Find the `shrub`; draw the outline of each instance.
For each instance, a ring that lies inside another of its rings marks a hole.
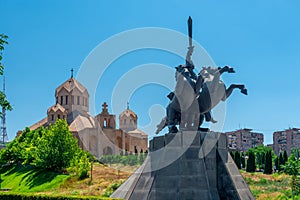
[[[267,184],[269,182],[264,178],[260,178],[260,183],[263,184]]]
[[[123,182],[121,181],[119,182],[115,182],[109,185],[106,189],[103,196],[106,197],[110,197],[113,192],[119,188],[119,187]]]
[[[90,169],[91,166],[89,160],[88,152],[87,152],[80,150],[79,150],[74,158],[71,163],[71,166],[68,171],[70,172],[74,172],[78,177],[80,181],[81,180],[85,178],[89,177],[88,173]]]

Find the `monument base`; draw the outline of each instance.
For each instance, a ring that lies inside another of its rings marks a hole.
[[[223,199],[234,200],[255,199],[227,150],[227,142],[225,134],[213,132],[207,132],[186,131],[173,134],[167,134],[164,136],[154,137],[150,142],[150,152],[143,165],[122,184],[110,197],[117,198],[135,200],[194,200],[202,199],[213,200]]]

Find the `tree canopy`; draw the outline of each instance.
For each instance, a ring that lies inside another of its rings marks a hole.
[[[0,163],[16,163],[33,165],[39,168],[48,169],[59,171],[72,167],[74,172],[79,173],[83,172],[86,177],[89,166],[89,154],[78,147],[77,140],[69,130],[68,125],[65,120],[57,120],[54,124],[44,128],[42,127],[36,130],[25,129],[20,136],[7,145],[7,148],[0,151]]]
[[[4,71],[4,67],[2,63],[4,47],[8,44],[7,40],[8,38],[9,37],[4,34],[0,34],[0,75],[3,75]],[[12,107],[9,102],[6,98],[6,95],[2,92],[4,91],[0,91],[0,106],[5,110],[12,110]],[[0,110],[0,117],[2,117],[2,113]]]

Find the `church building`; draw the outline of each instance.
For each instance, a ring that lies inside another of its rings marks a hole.
[[[99,158],[103,155],[118,155],[128,153],[138,153],[148,151],[148,135],[137,128],[137,124],[138,116],[130,109],[128,104],[126,109],[119,116],[119,128],[116,127],[116,117],[114,114],[110,114],[107,108],[108,106],[105,101],[102,106],[102,112],[94,117],[89,114],[89,94],[86,88],[74,78],[72,77],[66,81],[55,90],[55,104],[47,110],[47,116],[43,119],[29,127],[32,131],[42,126],[45,127],[53,123],[58,119],[64,119],[66,120],[73,135],[78,139],[78,143],[81,148],[88,151],[96,157]]]

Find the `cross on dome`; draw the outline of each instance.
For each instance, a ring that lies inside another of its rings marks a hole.
[[[71,78],[73,78],[73,74],[74,70],[72,67],[71,72]]]
[[[108,111],[107,108],[108,106],[106,102],[104,102],[102,106],[102,112],[107,112]]]

